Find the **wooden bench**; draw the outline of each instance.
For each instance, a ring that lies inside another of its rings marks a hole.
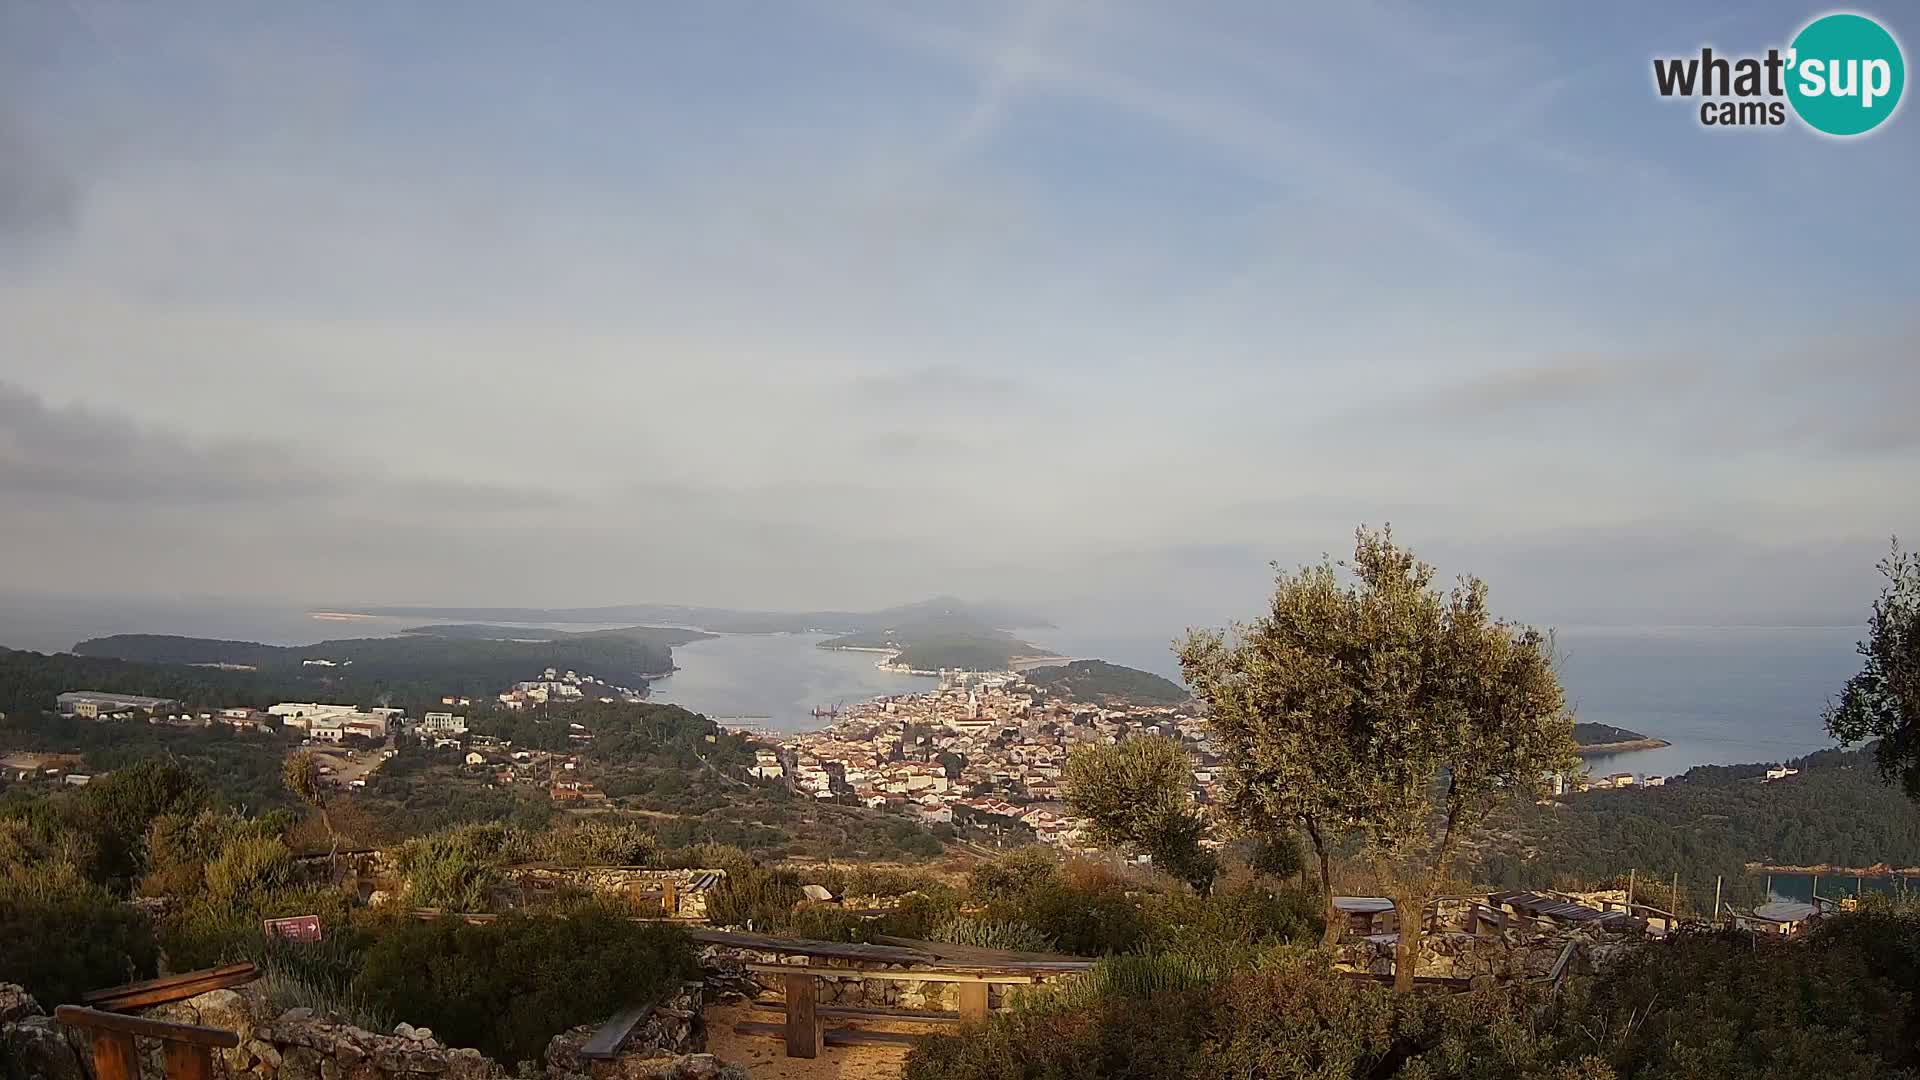
[[[212,1050],[234,1048],[240,1041],[237,1033],[217,1028],[165,1022],[73,1005],[60,1005],[54,1013],[59,1023],[92,1033],[95,1080],[141,1080],[135,1036],[154,1038],[163,1042],[166,1080],[214,1080]]]
[[[258,977],[258,970],[253,963],[238,963],[128,984],[90,992],[82,996],[82,1003],[93,1008],[108,1011],[126,1011],[179,1001],[216,989],[228,988],[249,982]]]

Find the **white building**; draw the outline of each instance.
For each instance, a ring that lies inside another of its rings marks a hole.
[[[466,717],[446,712],[429,712],[424,714],[420,727],[421,733],[425,736],[445,737],[464,734],[468,731]]]

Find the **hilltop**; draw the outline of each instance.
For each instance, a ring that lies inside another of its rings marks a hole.
[[[1008,671],[1017,661],[1054,655],[987,621],[982,612],[947,597],[892,611],[885,625],[835,637],[819,643],[822,648],[894,651],[893,665],[918,672],[953,668],[978,671]]]
[[[282,693],[352,695],[370,700],[386,694],[405,699],[436,699],[443,694],[488,695],[548,668],[589,673],[612,685],[638,689],[673,670],[672,647],[707,635],[692,631],[643,627],[585,633],[554,633],[542,641],[481,636],[475,627],[422,628],[399,637],[326,640],[303,646],[280,646],[255,642],[166,635],[130,634],[83,640],[71,651],[80,657],[260,674]]]
[[[1100,704],[1177,705],[1189,700],[1189,693],[1177,683],[1152,673],[1099,660],[1075,660],[1066,664],[1036,667],[1024,672],[1025,681],[1051,695],[1074,701]]]

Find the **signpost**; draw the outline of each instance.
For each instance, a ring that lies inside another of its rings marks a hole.
[[[303,942],[321,942],[323,935],[318,915],[304,915],[299,916],[264,920],[263,927],[265,934],[270,938],[278,936],[289,940]]]

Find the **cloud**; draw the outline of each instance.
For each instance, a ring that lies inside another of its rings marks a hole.
[[[56,409],[21,388],[0,383],[0,492],[60,501],[103,502],[133,506],[160,504],[197,508],[266,503],[282,504],[343,492],[342,480],[296,461],[280,447],[254,439],[221,439],[201,444],[167,433],[143,430],[126,418],[75,407]]]
[[[1023,390],[1020,381],[1007,376],[964,367],[956,363],[926,365],[908,370],[870,373],[854,377],[851,381],[855,393],[875,405],[918,404],[931,409],[1001,403],[1015,398]]]

